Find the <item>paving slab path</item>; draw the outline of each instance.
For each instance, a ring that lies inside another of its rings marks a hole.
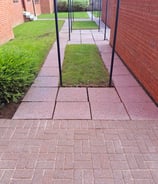
[[[70,120],[0,120],[0,183],[3,184],[143,184],[158,184],[158,121],[116,121]]]
[[[113,80],[116,88],[62,88],[58,86],[58,78],[59,80],[56,48],[54,44],[37,78],[24,98],[12,120],[0,119],[0,184],[143,184],[158,184],[158,109],[126,68],[117,55],[115,56],[114,73]],[[111,51],[107,41],[103,41],[103,31],[72,31],[72,41],[67,42],[67,24],[66,22],[60,33],[62,41],[61,49],[63,61],[65,45],[73,43],[78,44],[85,42],[86,35],[89,35],[89,42],[97,44],[104,62],[109,71]]]
[[[114,88],[63,88],[59,87],[59,77],[58,66],[57,47],[55,42],[47,57],[38,75],[30,89],[24,98],[21,104],[12,119],[57,119],[70,120],[75,119],[82,120],[84,119],[91,120],[158,120],[158,108],[149,97],[140,85],[125,66],[119,57],[115,54],[113,76]],[[68,42],[68,23],[66,20],[64,25],[60,32],[61,60],[63,63],[65,48],[67,44],[96,44],[99,50],[106,68],[110,71],[111,54],[112,50],[109,44],[109,40],[108,40],[104,40],[104,26],[102,23],[100,31],[96,30],[73,30],[71,34],[71,40]],[[107,27],[107,38],[109,39],[110,31]],[[93,19],[97,22],[97,19]]]

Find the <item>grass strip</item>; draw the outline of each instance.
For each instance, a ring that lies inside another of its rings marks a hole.
[[[106,69],[98,50],[97,46],[93,44],[85,44],[77,45],[73,44],[71,45],[67,45],[65,52],[65,54],[63,66],[62,70],[63,78],[63,85],[66,86],[71,86],[76,87],[80,86],[99,87],[104,87],[108,85],[109,75],[107,69]]]
[[[74,18],[79,19],[88,19],[89,17],[87,13],[88,12],[75,12],[71,15],[74,15]],[[42,14],[38,16],[38,18],[43,19],[50,19],[55,18],[54,13],[50,14]],[[58,18],[60,18],[67,19],[68,17],[68,12],[59,12],[58,14]]]
[[[74,21],[72,25],[72,28],[75,30],[90,29],[97,29],[98,28],[97,24],[93,21]]]

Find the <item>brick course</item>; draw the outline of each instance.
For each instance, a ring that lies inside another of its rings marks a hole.
[[[14,36],[12,30],[11,20],[9,15],[10,13],[11,8],[10,3],[10,1],[8,0],[1,0],[0,3],[0,18],[1,16],[0,23],[0,44],[4,44],[2,43],[6,42],[11,39],[15,37]]]
[[[52,13],[54,8],[53,5],[53,1],[51,0],[40,0],[41,6],[41,13]]]
[[[28,1],[29,0],[24,0],[26,11],[31,12],[29,13],[34,14],[33,5],[32,0]],[[36,15],[40,15],[41,14],[40,1],[38,2],[40,3],[35,3],[34,6],[35,4],[35,9]]]
[[[10,4],[11,4],[11,10],[9,16],[10,18],[11,16],[12,22],[12,26],[14,27],[24,22],[23,11],[23,9],[22,2],[20,1],[14,3],[13,0],[12,0]]]
[[[154,0],[150,1],[150,0],[141,1],[135,0],[121,0],[120,7],[120,12],[118,30],[117,42],[116,46],[116,50],[119,55],[128,67],[144,87],[158,105],[158,64],[157,60],[158,56],[158,36],[157,32],[158,28],[158,1]],[[113,2],[110,6],[110,10],[112,10],[112,14],[109,13],[111,28],[112,32],[111,37],[111,43],[112,43],[114,27],[115,16],[116,4],[116,0],[110,1]],[[105,4],[105,1],[102,2]],[[102,10],[105,11],[105,9]]]

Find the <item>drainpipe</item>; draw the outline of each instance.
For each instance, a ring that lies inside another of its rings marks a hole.
[[[35,18],[36,16],[35,4],[34,0],[32,0],[33,9],[34,13]]]
[[[119,15],[120,1],[121,0],[117,0],[116,14],[115,23],[114,33],[113,44],[112,52],[111,63],[110,74],[109,83],[109,87],[113,86],[112,85],[112,76],[113,72],[114,58],[116,44],[117,34],[118,25]]]
[[[22,0],[22,3],[24,11],[26,11],[26,7],[25,2],[26,1]]]

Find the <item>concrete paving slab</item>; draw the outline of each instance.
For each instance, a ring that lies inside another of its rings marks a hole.
[[[31,87],[27,93],[22,101],[33,102],[37,102],[35,101],[40,102],[55,101],[56,99],[58,88],[43,88],[35,87]]]
[[[114,83],[117,89],[117,87],[133,87],[135,86],[136,87],[140,86],[139,85],[139,84],[134,78],[132,75],[121,75],[117,76],[119,75],[114,75],[113,78]]]
[[[89,101],[92,102],[112,102],[110,103],[117,102],[121,102],[119,97],[115,89],[116,88],[88,88]]]
[[[43,77],[47,76],[50,77],[55,76],[59,76],[59,68],[57,67],[42,67],[38,75],[39,77]]]
[[[68,41],[68,44],[81,44],[81,41]]]
[[[55,102],[22,102],[19,107],[15,114],[14,113],[13,119],[52,119],[52,116],[54,108]]]
[[[77,120],[86,119],[84,120],[88,119],[91,119],[89,104],[88,102],[57,102],[55,109],[54,115],[53,119],[66,119],[64,120],[73,119],[79,119]]]
[[[117,91],[118,91],[120,97],[124,103],[129,102],[148,102],[152,103],[152,100],[150,98],[145,92],[142,88],[143,87],[138,86],[140,87],[125,87],[127,88],[121,87],[117,87]]]
[[[126,66],[120,65],[122,66],[118,65],[115,65],[113,69],[113,75],[131,75],[129,71]],[[117,59],[116,61],[118,61]]]
[[[130,119],[122,103],[106,102],[101,102],[94,101],[90,102],[91,107],[92,119],[95,120],[128,120]]]
[[[146,102],[134,103],[130,102],[126,102],[125,105],[128,112],[132,120],[158,120],[158,108],[154,103]]]
[[[108,54],[111,54],[112,53],[112,48],[109,46],[109,44],[105,41],[105,43],[102,43],[102,44],[98,44],[98,46],[101,53],[108,53]],[[106,44],[105,43],[106,43]],[[107,44],[108,44],[108,45]]]
[[[58,79],[59,81],[58,77],[37,77],[34,82],[32,86],[35,87],[58,87]]]
[[[88,100],[87,96],[87,92],[86,88],[73,88],[69,87],[71,88],[60,88],[58,93],[57,100],[57,101],[66,102],[87,102]]]

